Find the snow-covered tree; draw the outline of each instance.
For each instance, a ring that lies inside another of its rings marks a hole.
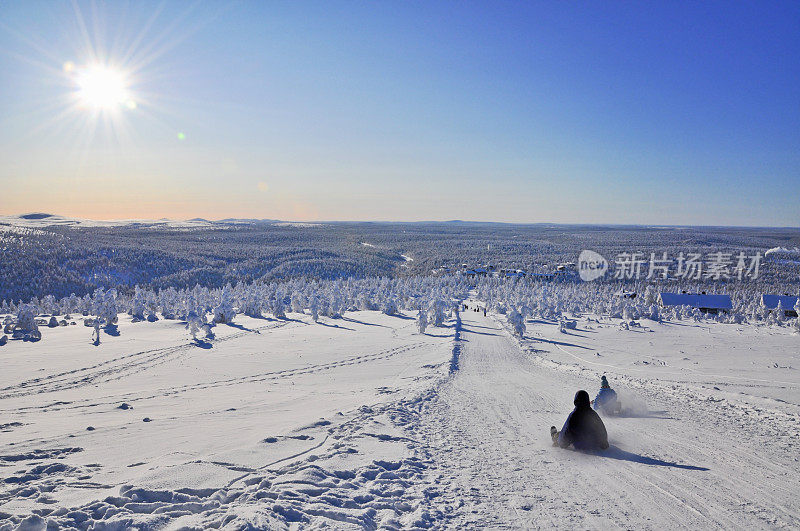
[[[291,298],[291,308],[292,312],[299,313],[304,313],[305,303],[303,298],[301,294],[294,293]]]
[[[30,304],[21,304],[17,309],[16,324],[19,330],[26,335],[35,335],[40,333],[36,321],[36,309],[34,305]]]
[[[221,290],[218,304],[214,307],[213,312],[214,317],[213,319],[214,323],[231,323],[235,317],[236,313],[233,307],[231,289],[229,285]]]
[[[186,319],[187,321],[186,328],[189,332],[193,340],[197,341],[197,334],[201,332],[201,331],[205,333],[206,337],[210,337],[210,328],[203,317],[199,316],[195,311],[190,311]]]
[[[286,318],[284,302],[282,296],[278,295],[275,299],[271,301],[271,311],[275,318],[280,319],[284,319]]]
[[[252,287],[246,291],[239,306],[240,312],[250,317],[257,318],[262,318],[262,294],[258,288]]]
[[[428,312],[429,312],[433,326],[438,327],[443,327],[446,319],[445,307],[445,303],[438,298],[430,303]]]
[[[650,306],[656,303],[657,296],[657,292],[652,285],[648,285],[646,289],[644,294],[643,301],[645,305]]]
[[[117,292],[115,289],[111,289],[102,294],[102,300],[99,304],[96,314],[105,324],[108,327],[114,326],[118,321]]]
[[[512,327],[514,335],[520,338],[524,336],[526,329],[525,319],[519,311],[513,309],[507,313],[507,321]]]
[[[147,299],[145,291],[137,285],[134,290],[134,294],[131,300],[129,313],[133,318],[134,321],[141,321],[145,319],[145,312]]]
[[[94,345],[99,345],[101,341],[100,326],[101,322],[100,318],[94,318],[93,324],[92,341]]]
[[[427,312],[420,309],[417,315],[417,326],[420,334],[424,334],[428,324]]]
[[[50,294],[41,299],[40,306],[40,312],[46,314],[52,314],[56,313],[58,306],[57,302],[54,296]]]
[[[362,292],[357,296],[356,306],[359,310],[363,311],[374,310],[375,308],[371,298],[371,294],[367,292]]]

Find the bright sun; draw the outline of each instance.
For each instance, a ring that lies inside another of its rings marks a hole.
[[[77,95],[82,105],[99,110],[110,110],[120,105],[133,106],[133,101],[129,99],[126,76],[121,71],[102,65],[96,64],[88,66],[79,73],[76,78],[78,89]]]

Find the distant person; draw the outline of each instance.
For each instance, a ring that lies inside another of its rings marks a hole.
[[[617,414],[620,408],[616,392],[610,387],[607,377],[604,374],[601,378],[601,388],[593,403],[594,409],[602,412],[605,414]]]
[[[607,432],[601,418],[591,407],[589,395],[585,390],[581,390],[576,393],[574,400],[575,407],[568,417],[561,431],[557,431],[555,427],[551,427],[551,434],[554,444],[562,448],[566,448],[573,445],[576,450],[589,451],[604,449],[608,448]]]
[[[486,316],[487,312],[486,308],[483,308],[483,311],[484,317]]]

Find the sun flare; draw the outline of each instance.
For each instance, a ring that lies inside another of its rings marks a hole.
[[[85,67],[75,78],[77,86],[77,96],[79,101],[83,106],[97,110],[111,110],[121,105],[125,105],[130,108],[135,104],[128,93],[128,83],[124,73],[116,69],[104,65],[96,64]]]

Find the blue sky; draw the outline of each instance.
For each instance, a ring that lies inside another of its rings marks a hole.
[[[30,2],[0,2],[0,184],[0,214],[40,211],[94,218],[256,217],[301,220],[482,220],[486,221],[800,226],[800,5],[796,2],[585,2],[197,2]],[[95,113],[75,106],[76,80],[62,68],[69,61],[79,69],[95,60],[125,73],[136,108]]]

